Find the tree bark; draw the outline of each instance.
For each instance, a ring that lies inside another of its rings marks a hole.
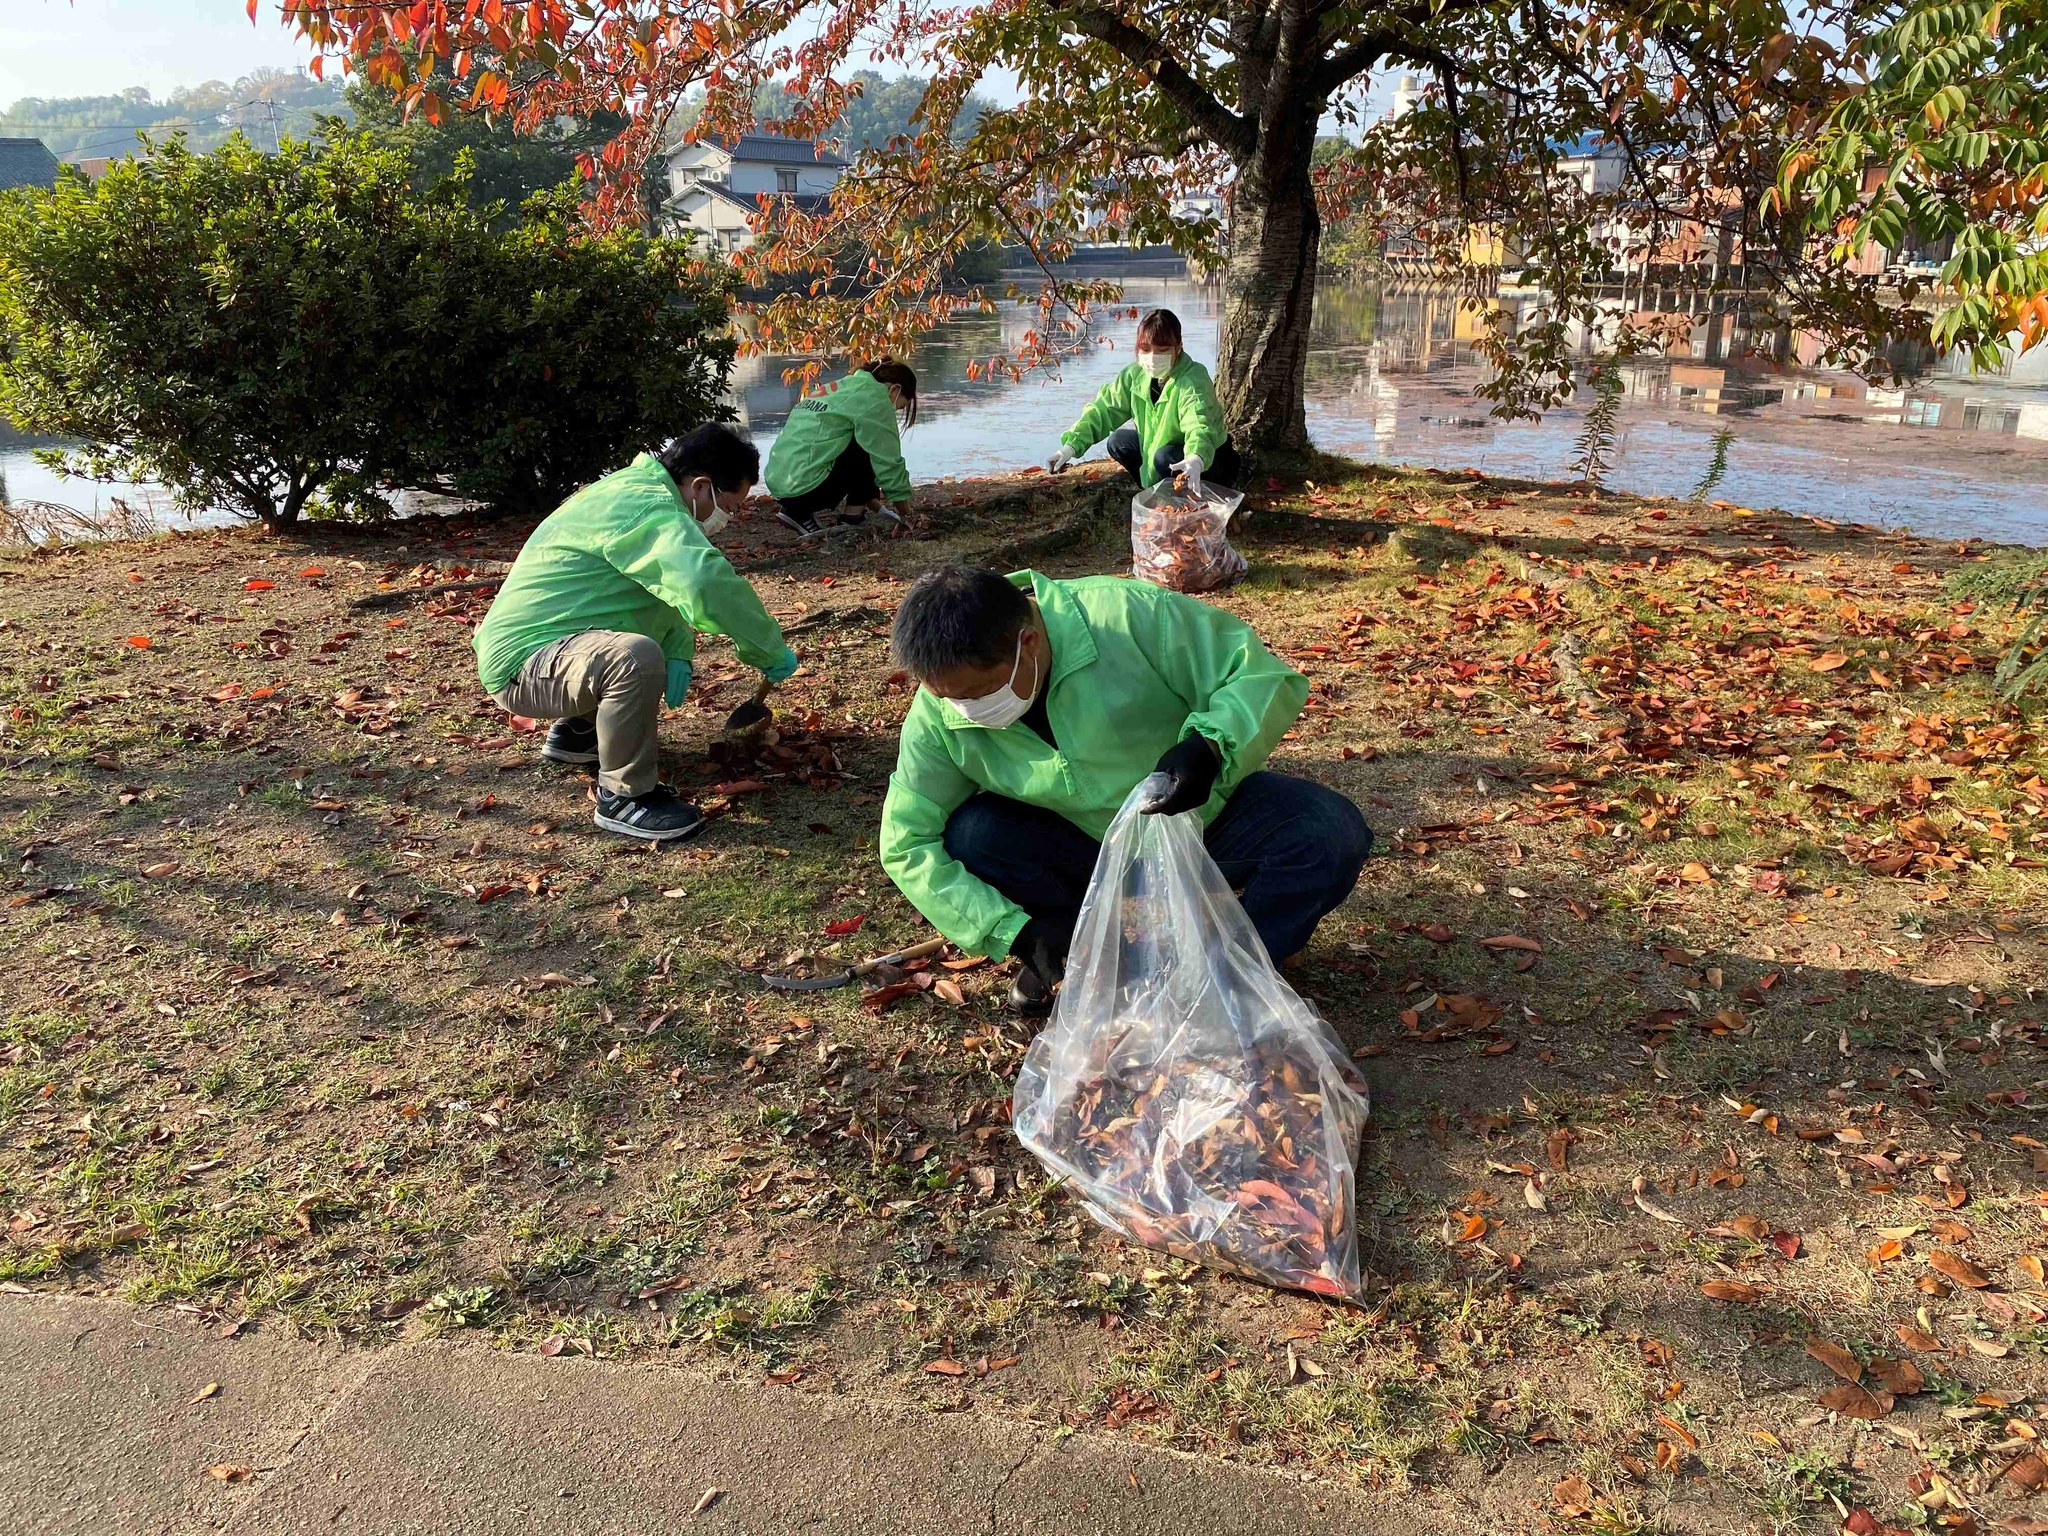
[[[1301,458],[1310,448],[1305,416],[1305,377],[1322,225],[1310,177],[1314,124],[1312,116],[1300,133],[1265,134],[1253,154],[1241,163],[1232,193],[1223,314],[1216,369],[1220,399],[1235,447],[1273,464]]]

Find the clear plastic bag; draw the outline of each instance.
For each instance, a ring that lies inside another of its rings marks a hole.
[[[1205,485],[1198,494],[1176,491],[1171,482],[1162,481],[1136,495],[1131,502],[1131,528],[1134,575],[1179,592],[1202,593],[1230,585],[1246,573],[1246,561],[1226,538],[1230,520],[1243,501],[1243,493]]]
[[[1354,1298],[1361,1288],[1355,1217],[1355,1158],[1369,1108],[1367,1087],[1326,1022],[1284,980],[1207,850],[1197,814],[1143,815],[1138,808],[1164,791],[1165,776],[1153,775],[1129,796],[1108,831],[1075,932],[1065,982],[1052,1021],[1028,1049],[1013,1099],[1013,1123],[1021,1141],[1050,1171],[1069,1180],[1095,1220],[1135,1242],[1279,1286]]]

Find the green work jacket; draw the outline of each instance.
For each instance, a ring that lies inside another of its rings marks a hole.
[[[883,807],[880,848],[884,868],[910,901],[945,936],[969,954],[1007,954],[1028,914],[948,855],[943,838],[950,815],[976,792],[985,791],[1055,811],[1098,840],[1130,793],[1171,746],[1197,732],[1218,748],[1222,766],[1216,789],[1200,814],[1205,825],[1216,817],[1239,782],[1260,767],[1301,712],[1309,692],[1306,678],[1273,655],[1244,621],[1196,598],[1119,576],[1056,580],[1025,570],[1008,578],[1034,596],[1049,636],[1052,660],[1047,710],[1057,749],[1020,721],[998,731],[975,726],[938,696],[919,688],[902,727],[898,760]]]
[[[795,670],[797,659],[757,594],[706,536],[658,459],[643,453],[631,465],[583,488],[538,525],[523,547],[472,641],[485,692],[497,693],[513,680],[533,653],[556,640],[593,629],[646,635],[658,642],[671,663],[692,661],[697,631],[728,635],[742,661],[780,680]]]
[[[1148,487],[1155,482],[1154,461],[1159,449],[1177,441],[1209,466],[1228,437],[1208,369],[1184,353],[1163,384],[1157,402],[1151,399],[1151,378],[1140,364],[1130,364],[1107,383],[1081,417],[1061,438],[1077,459],[1126,423],[1135,423],[1141,442],[1140,483]]]

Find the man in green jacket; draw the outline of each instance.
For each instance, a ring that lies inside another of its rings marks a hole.
[[[1184,353],[1180,321],[1172,311],[1157,308],[1143,317],[1137,334],[1136,361],[1109,381],[1046,462],[1049,470],[1057,474],[1101,440],[1107,452],[1142,488],[1179,477],[1199,496],[1205,474],[1228,486],[1238,486],[1243,466],[1227,435],[1208,369]]]
[[[1207,844],[1276,963],[1303,949],[1319,921],[1349,895],[1371,846],[1371,834],[1353,802],[1324,786],[1261,769],[1308,697],[1306,679],[1272,655],[1241,619],[1193,598],[1116,576],[1057,581],[1027,570],[1008,577],[975,567],[946,566],[921,577],[899,607],[892,638],[897,661],[922,684],[905,719],[882,819],[881,860],[895,883],[940,932],[966,952],[1014,956],[1024,962],[1010,1000],[1021,1013],[1048,1012],[1103,836],[1124,799],[1151,772],[1167,774],[1170,786],[1146,811],[1200,814]]]
[[[703,814],[657,781],[658,711],[681,704],[690,685],[697,632],[727,634],[741,659],[777,683],[795,672],[799,661],[751,588],[710,540],[745,502],[759,470],[758,450],[727,427],[711,423],[579,491],[539,525],[524,546],[473,640],[480,680],[495,702],[514,713],[554,721],[541,752],[552,761],[598,767],[596,826],[655,843],[691,836],[703,826]]]

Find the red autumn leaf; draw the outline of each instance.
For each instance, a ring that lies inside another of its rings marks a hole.
[[[475,900],[478,905],[486,904],[513,891],[516,887],[509,883],[488,884],[478,890]]]
[[[1787,1232],[1773,1232],[1770,1237],[1770,1241],[1787,1261],[1798,1258],[1801,1248],[1802,1240],[1799,1234]]]
[[[327,573],[320,567],[308,567],[298,572],[298,576],[302,579],[314,579],[324,577]]]
[[[152,637],[145,635],[131,635],[126,638],[126,644],[139,649],[149,649],[153,643]]]
[[[907,997],[915,995],[924,990],[923,980],[913,980],[888,985],[862,995],[860,1005],[868,1011],[878,1013]]]
[[[843,937],[858,932],[866,921],[866,914],[860,914],[853,917],[828,923],[824,929],[825,935],[833,937]]]
[[[252,592],[272,590],[276,584],[268,580],[256,578],[245,581],[243,590]]]
[[[1929,1265],[1959,1285],[1969,1288],[1985,1288],[1991,1284],[1989,1276],[1976,1265],[1958,1255],[1942,1250],[1936,1250],[1928,1255]]]
[[[713,793],[723,797],[732,798],[765,791],[768,786],[762,780],[748,778],[718,784],[714,786]]]

